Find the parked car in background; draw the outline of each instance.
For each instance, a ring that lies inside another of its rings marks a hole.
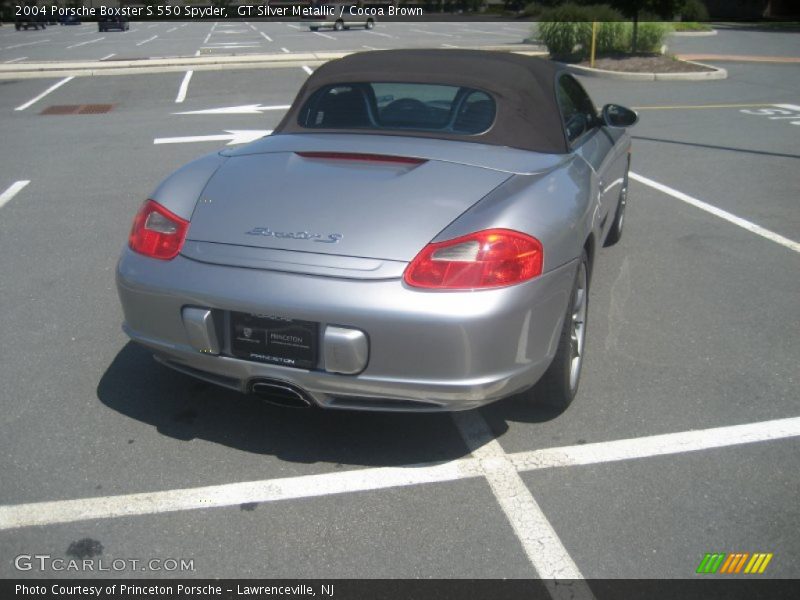
[[[317,31],[321,28],[330,28],[336,31],[339,31],[353,27],[362,27],[368,30],[375,26],[375,20],[374,16],[354,14],[359,8],[357,4],[348,5],[336,4],[327,5],[327,6],[333,9],[330,14],[320,17],[316,16],[303,17],[308,23],[310,31]],[[324,9],[326,5],[322,5],[321,4],[320,9]]]
[[[35,30],[42,29],[42,30],[46,29],[47,23],[46,17],[38,16],[31,16],[29,17],[20,17],[15,20],[15,29],[18,31],[23,29],[27,31],[30,27]]]
[[[115,16],[101,18],[98,22],[98,31],[102,32],[114,30],[125,31],[129,30],[129,20],[125,17]]]

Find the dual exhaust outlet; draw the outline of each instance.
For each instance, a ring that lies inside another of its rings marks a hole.
[[[249,393],[258,397],[268,403],[278,406],[292,408],[311,408],[313,404],[309,397],[303,390],[285,382],[276,380],[254,380],[249,387]]]

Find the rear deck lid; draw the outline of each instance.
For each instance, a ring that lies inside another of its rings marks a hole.
[[[283,151],[232,156],[211,178],[196,206],[187,237],[188,241],[222,244],[246,247],[394,261],[409,261],[444,228],[509,177],[509,173],[451,162],[430,159],[346,153]]]

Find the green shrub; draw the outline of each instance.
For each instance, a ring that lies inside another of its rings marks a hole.
[[[704,3],[700,0],[686,0],[680,12],[681,20],[684,21],[695,21],[693,22],[706,21],[709,19],[709,13]]]
[[[553,57],[559,59],[577,59],[585,54],[585,48],[578,47],[587,37],[585,30],[588,26],[589,30],[592,26],[584,22],[557,22],[544,22],[539,25],[539,36]]]
[[[642,52],[660,52],[665,37],[670,30],[669,26],[662,22],[640,22],[638,26],[637,47],[637,51]]]
[[[539,37],[553,57],[561,60],[579,59],[586,54],[587,50],[585,44],[587,39],[591,40],[591,26],[586,8],[568,3],[563,5],[543,11],[541,15],[538,31]]]
[[[616,21],[601,23],[598,31],[596,43],[596,50],[597,54],[604,54],[624,52],[628,50],[630,45],[630,24]]]
[[[537,2],[531,2],[526,4],[523,10],[523,16],[533,18],[537,18],[547,9],[541,3]]]
[[[621,12],[606,4],[599,4],[597,5],[587,5],[583,7],[589,21],[608,22],[620,22],[625,20]]]
[[[702,23],[690,21],[681,21],[679,22],[675,22],[671,24],[674,31],[683,32],[688,31],[692,32],[697,31],[705,32],[706,31],[713,31],[712,27],[705,23]]]

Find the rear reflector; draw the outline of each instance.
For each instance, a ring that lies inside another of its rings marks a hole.
[[[296,154],[304,158],[358,161],[407,164],[412,165],[417,165],[426,162],[426,160],[412,157],[395,156],[363,153],[337,152],[296,152]]]
[[[408,286],[430,289],[453,290],[470,290],[503,287],[519,283],[540,276],[543,266],[543,247],[537,239],[519,232],[503,229],[491,229],[470,234],[448,241],[428,244],[414,259],[405,270],[404,279]]]

